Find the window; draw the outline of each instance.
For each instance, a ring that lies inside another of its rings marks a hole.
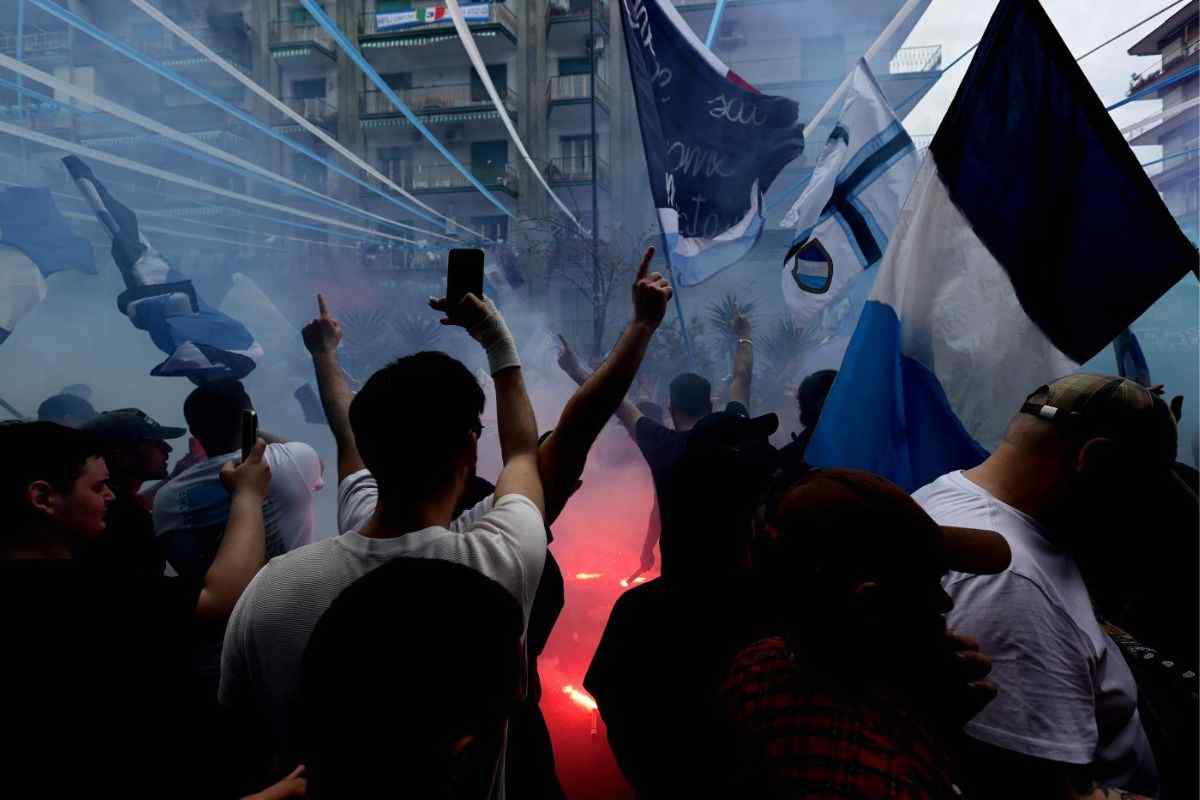
[[[590,75],[591,71],[591,63],[589,58],[571,57],[573,58],[558,58],[558,73],[560,76],[573,75]]]
[[[504,215],[476,217],[470,219],[469,227],[480,232],[487,238],[499,241],[508,240],[508,226],[509,218]]]
[[[299,80],[294,81],[292,85],[292,97],[300,99],[307,99],[312,98],[325,99],[326,95],[326,79],[320,77],[319,79]]]
[[[490,78],[499,96],[503,98],[507,91],[507,65],[503,64],[485,65]],[[472,69],[470,77],[471,102],[482,102],[490,99],[476,72]]]
[[[560,149],[561,155],[560,168],[567,175],[590,175],[590,163],[591,149],[589,145],[589,136],[560,136]]]
[[[405,72],[398,72],[396,73],[388,73],[381,75],[385,83],[391,88],[398,91],[412,89],[412,74]]]
[[[475,142],[470,144],[472,174],[482,182],[486,184],[490,183],[494,184],[502,181],[507,172],[508,162],[508,144],[506,139],[497,141]]]
[[[391,180],[401,186],[411,186],[411,180],[413,173],[412,157],[413,153],[412,148],[405,147],[401,148],[394,147],[390,148],[381,148],[379,154],[381,171]]]

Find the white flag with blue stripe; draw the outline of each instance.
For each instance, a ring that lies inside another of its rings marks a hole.
[[[866,468],[912,490],[952,470],[977,465],[996,442],[1028,393],[1074,370],[1106,346],[1196,264],[1196,248],[1186,239],[1040,5],[1026,0],[1001,0],[968,71],[920,167],[805,456],[815,465]]]
[[[914,144],[887,103],[867,63],[861,58],[853,71],[840,116],[829,137],[809,183],[781,224],[797,231],[783,264],[782,293],[797,325],[804,329],[813,325],[827,305],[836,300],[854,277],[880,262],[920,163]]]

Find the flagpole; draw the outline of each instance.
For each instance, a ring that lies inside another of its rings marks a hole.
[[[891,39],[899,28],[923,0],[908,0],[905,3],[863,55],[863,59],[870,62]],[[834,92],[805,126],[806,133],[815,130],[830,112],[848,88],[853,72],[853,68],[843,79]]]
[[[671,261],[669,245],[665,233],[662,233],[662,251],[666,262],[672,288],[672,292],[681,329],[681,333],[684,344],[689,369],[695,372],[695,362],[685,316],[682,306],[680,287]]]

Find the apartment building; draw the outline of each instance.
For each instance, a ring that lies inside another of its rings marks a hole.
[[[1129,91],[1130,95],[1193,70],[1192,74],[1152,93],[1148,97],[1162,99],[1162,112],[1124,130],[1131,145],[1161,145],[1163,162],[1151,167],[1151,179],[1183,230],[1194,243],[1200,243],[1200,152],[1200,77],[1193,71],[1200,61],[1200,12],[1195,4],[1188,3],[1127,50],[1132,55],[1159,57],[1160,61],[1133,78]]]

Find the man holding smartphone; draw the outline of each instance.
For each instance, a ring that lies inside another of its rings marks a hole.
[[[208,456],[171,479],[158,490],[153,507],[154,528],[169,564],[181,576],[203,575],[214,558],[229,511],[230,499],[219,478],[222,464],[238,458],[244,447],[244,439],[256,432],[243,430],[248,414],[253,414],[253,405],[242,384],[231,379],[202,384],[184,402],[184,416],[193,437],[198,440]],[[323,466],[315,450],[306,443],[285,441],[259,433],[268,443],[264,457],[272,470],[273,479],[264,506],[267,560],[314,540],[313,493],[323,487]]]

